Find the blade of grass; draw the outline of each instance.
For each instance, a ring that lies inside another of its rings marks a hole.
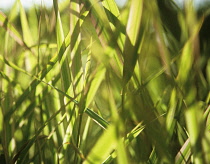
[[[62,52],[59,55],[59,60],[61,67],[61,75],[63,86],[64,91],[65,93],[68,89],[71,83],[71,79],[69,65],[69,60],[67,56],[68,50],[67,52],[65,46],[62,46],[64,39],[64,34],[61,20],[60,15],[59,9],[58,6],[58,2],[57,0],[53,0],[53,2],[56,18],[56,32],[57,40],[58,50]]]
[[[178,153],[175,158],[175,163],[178,164],[182,164],[187,163],[187,160],[188,162],[191,155],[190,142],[190,141],[188,138],[185,143],[184,143],[182,147]]]
[[[91,103],[94,98],[94,95],[95,97],[97,91],[105,76],[106,69],[105,69],[103,65],[100,65],[97,70],[96,75],[95,73],[94,78],[89,89],[87,96],[86,107],[88,107]]]
[[[170,102],[170,106],[167,113],[166,120],[166,127],[170,137],[171,136],[172,136],[175,126],[175,124],[176,120],[174,119],[175,117],[177,107],[177,103],[176,101],[177,99],[176,94],[177,94],[175,89],[173,89],[171,95]]]
[[[132,141],[138,137],[140,133],[144,130],[145,126],[143,125],[141,124],[143,123],[140,123],[137,125],[128,133],[127,134],[126,138],[124,137],[120,138],[121,141],[119,141],[124,143],[122,144],[127,147],[128,146],[132,143]],[[106,160],[102,163],[104,164],[108,164],[112,162],[117,156],[116,150],[115,150],[108,156],[107,156]],[[121,144],[123,143],[119,143]]]
[[[124,58],[123,77],[123,85],[125,86],[130,79],[133,73],[135,65],[137,60],[139,47],[141,39],[139,36],[140,26],[141,22],[141,18],[143,9],[143,1],[141,0],[137,1],[133,0],[131,3],[129,17],[126,29],[126,40],[125,42],[123,54]]]
[[[193,161],[196,163],[205,163],[204,159],[202,156],[202,150],[201,141],[203,134],[202,134],[204,130],[202,129],[204,128],[202,122],[201,105],[199,104],[195,104],[188,108],[185,113],[185,117],[187,125],[187,128],[189,132],[189,137],[192,149],[193,155]]]
[[[101,163],[102,163],[111,152],[112,151],[116,148],[116,128],[112,125],[110,125],[106,131],[104,133],[99,139],[96,144],[91,151],[84,162],[82,163],[84,164]]]
[[[32,37],[28,23],[27,17],[24,9],[22,5],[20,0],[19,1],[20,11],[21,25],[22,25],[23,37],[24,42],[30,47],[31,46],[34,44],[33,41],[34,37],[33,39]]]
[[[100,126],[104,129],[107,129],[109,124],[106,120],[101,117],[96,113],[88,108],[86,108],[84,112],[91,118]]]
[[[26,44],[25,46],[24,40],[23,42],[21,35],[9,21],[5,14],[1,11],[0,12],[0,26],[5,28],[5,30],[7,30],[12,38],[20,45],[28,48]]]

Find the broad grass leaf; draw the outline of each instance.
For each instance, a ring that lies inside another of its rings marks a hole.
[[[34,38],[32,38],[32,36],[28,22],[27,17],[25,11],[25,10],[22,5],[20,0],[19,2],[20,10],[21,26],[22,26],[23,38],[24,41],[29,47],[33,45],[34,43]]]
[[[186,163],[187,160],[188,162],[191,154],[191,148],[189,138],[188,138],[184,144],[182,146],[180,150],[176,156],[175,159],[175,163],[178,164],[182,164]]]
[[[64,91],[67,92],[68,88],[70,87],[71,81],[71,77],[69,65],[68,51],[67,47],[63,46],[62,45],[64,41],[64,34],[61,20],[60,15],[59,9],[58,6],[58,2],[57,0],[53,0],[53,2],[56,18],[56,36],[57,40],[58,50],[60,50],[59,56],[59,60],[61,67],[61,75],[63,86]]]
[[[170,102],[169,106],[170,104],[168,111],[167,110],[166,123],[166,127],[168,132],[170,136],[172,136],[175,126],[176,121],[175,119],[176,109],[178,108],[178,104],[176,103],[179,103],[175,101],[177,101],[177,97],[176,93],[177,94],[175,89],[173,89],[171,95]]]
[[[204,135],[205,129],[203,122],[202,115],[202,111],[201,104],[199,103],[191,105],[187,110],[186,108],[185,116],[187,127],[187,129],[189,133],[189,138],[193,153],[194,162],[197,163],[205,163],[201,153],[202,151],[202,144],[201,140]]]
[[[191,46],[190,42],[187,42],[184,47],[183,50],[181,58],[181,60],[179,72],[177,78],[177,79],[180,83],[180,85],[186,84],[184,83],[186,82],[188,78],[192,67],[193,61],[193,57],[192,44]]]
[[[88,107],[92,102],[97,92],[99,87],[100,87],[100,85],[104,79],[106,71],[106,70],[102,64],[101,67],[100,65],[98,69],[97,67],[97,71],[95,75],[93,80],[91,82],[89,90],[87,94],[86,107]]]
[[[146,127],[140,123],[134,127],[129,133],[127,133],[126,137],[118,138],[118,143],[116,144],[118,144],[117,148],[118,150],[119,148],[120,150],[122,146],[124,147],[122,149],[124,149],[128,147],[128,146],[132,144],[133,140],[135,140],[144,129]],[[106,164],[112,163],[110,162],[117,158],[121,158],[124,160],[122,160],[123,162],[127,162],[128,160],[129,159],[124,156],[125,154],[125,150],[122,150],[124,152],[121,152],[121,150],[118,151],[117,153],[116,150],[112,152],[106,159],[103,163]],[[118,159],[120,162],[121,160],[122,159]]]
[[[84,164],[101,163],[103,162],[116,147],[117,145],[116,130],[115,126],[111,125],[110,125],[106,131],[104,131],[104,132],[92,149],[88,155],[86,159],[83,163]]]
[[[126,40],[125,42],[123,54],[124,58],[123,78],[123,85],[125,86],[130,79],[133,73],[138,57],[138,52],[141,39],[139,35],[140,29],[141,19],[143,8],[143,1],[141,0],[135,1],[137,0],[133,0],[131,3],[129,17],[126,29]]]

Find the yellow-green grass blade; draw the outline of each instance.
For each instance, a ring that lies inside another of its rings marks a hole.
[[[119,17],[120,15],[120,13],[116,3],[114,0],[106,0],[102,1],[102,3],[104,7],[105,8],[109,10],[111,14],[112,13],[114,16]],[[114,22],[112,21],[110,20],[110,22]],[[112,19],[111,17],[110,19]]]
[[[1,11],[0,12],[0,26],[4,28],[8,31],[10,35],[19,45],[23,46],[27,46],[22,39],[21,34],[13,27],[15,26],[11,26],[13,25],[9,22],[8,17],[6,17],[4,13]]]
[[[11,8],[9,15],[10,16],[8,16],[10,21],[12,22],[17,18],[19,13],[17,12],[18,10],[19,4],[20,3],[16,0]]]
[[[41,36],[41,32],[39,31],[38,30],[39,24],[37,16],[37,9],[34,7],[32,8],[28,11],[28,18],[32,18],[30,19],[28,19],[28,25],[30,28],[31,35],[31,39],[33,39],[34,44],[37,43],[39,35],[39,32]]]
[[[84,19],[88,12],[84,13],[81,13],[80,11],[81,5],[79,4],[79,0],[78,2],[70,1],[70,11],[71,9],[70,16],[70,31],[72,38],[72,40],[76,40],[75,43],[74,47],[71,46],[70,48],[71,58],[71,68],[72,80],[75,85],[74,84],[73,90],[74,94],[77,94],[81,92],[83,88],[83,83],[84,85],[83,78],[82,60],[81,51],[81,43],[82,45],[81,38],[81,26],[84,21],[82,18]]]
[[[178,164],[183,164],[187,162],[188,161],[189,161],[191,154],[191,148],[190,141],[188,138],[181,148],[177,154],[175,158],[175,163]]]
[[[178,109],[178,104],[176,103],[179,103],[175,101],[177,101],[176,89],[173,89],[171,95],[170,102],[169,106],[170,104],[168,111],[167,110],[166,123],[166,127],[170,137],[171,137],[174,131],[175,126],[176,122],[175,118],[176,112],[177,107]]]
[[[86,159],[83,163],[84,164],[101,163],[106,160],[106,159],[109,155],[116,147],[117,140],[116,135],[116,127],[112,125],[111,124],[108,128],[102,135],[98,140],[96,144],[92,149],[88,155]]]
[[[112,117],[112,123],[117,127],[116,130],[117,143],[116,150],[117,159],[118,163],[126,164],[129,163],[128,160],[127,154],[125,146],[126,146],[126,143],[124,142],[124,138],[126,130],[124,122],[123,122],[118,113],[118,111],[115,100],[113,94],[112,90],[111,89],[111,84],[109,84],[109,104]]]
[[[116,66],[117,64],[119,68],[121,73],[122,73],[122,54],[124,46],[125,39],[126,33],[126,27],[121,21],[121,15],[115,1],[113,0],[106,0],[102,2],[102,3],[108,19],[109,19],[110,23],[110,26],[113,32],[113,34],[110,41],[108,41],[108,43],[110,42],[113,47],[113,55],[116,61]],[[113,42],[112,44],[112,40],[117,40],[117,42]]]
[[[189,133],[189,137],[192,150],[193,154],[193,161],[196,163],[205,163],[204,160],[202,153],[202,139],[204,135],[205,129],[203,122],[202,115],[202,111],[201,104],[197,103],[198,104],[194,104],[187,109],[186,108],[185,116],[187,127],[187,129]]]
[[[118,163],[124,164],[128,164],[129,163],[127,157],[126,148],[125,147],[125,143],[124,143],[122,138],[118,138],[117,143],[117,159]]]
[[[129,133],[127,133],[126,137],[122,137],[117,140],[122,140],[119,142],[122,142],[117,144],[120,144],[118,148],[121,149],[122,144],[124,148],[122,148],[123,149],[128,148],[127,147],[132,143],[132,141],[136,139],[145,128],[145,127],[146,126],[141,123],[137,124]],[[107,157],[105,161],[104,160],[103,164],[108,164],[112,161],[117,157],[118,158],[120,158],[121,154],[120,152],[118,152],[117,154],[116,150],[112,150],[114,151],[108,156]],[[127,158],[126,159],[122,162],[126,162]],[[123,152],[123,155],[125,155],[125,152]],[[120,153],[120,157],[119,154],[119,153]],[[123,159],[125,158],[124,156]],[[123,151],[125,150],[121,150]]]
[[[90,0],[89,2],[92,6],[94,10],[94,13],[97,19],[98,17],[104,24],[105,22],[104,27],[109,27],[109,22],[107,17],[104,11],[105,10],[101,10],[101,7],[97,0]]]
[[[87,94],[86,107],[90,107],[89,106],[92,102],[95,96],[97,91],[101,84],[104,79],[106,71],[105,67],[101,64],[97,69],[97,71],[95,75],[94,76],[93,80],[91,82],[90,87]]]
[[[104,10],[103,6],[99,5],[97,1],[93,0],[92,0],[87,4],[86,8],[90,8],[89,7],[90,4],[92,6],[91,11],[90,18],[90,22],[92,22],[92,25],[87,27],[89,28],[91,27],[91,29],[85,29],[85,32],[94,33],[93,42],[95,44],[97,44],[97,46],[94,45],[91,50],[92,50],[92,53],[100,63],[102,61],[105,65],[107,62],[103,59],[108,59],[106,58],[111,57],[106,53],[102,55],[99,56],[98,53],[103,51],[102,49],[104,49],[110,52],[110,47],[112,50],[112,52],[108,54],[112,54],[113,62],[117,67],[118,65],[118,69],[122,72],[122,55],[121,57],[122,51],[121,53],[120,47],[115,40],[117,40],[119,37],[117,33],[120,31],[118,30],[113,32],[109,22],[108,17],[105,11]],[[97,35],[98,35],[95,40],[95,31]],[[111,14],[109,10],[107,8],[106,11]],[[113,15],[114,19],[118,19],[117,17]],[[90,35],[89,35],[85,37],[90,37]],[[101,49],[101,50],[100,51],[100,46],[102,46]],[[95,43],[94,41],[96,40],[97,42]],[[93,29],[91,26],[94,26]],[[88,24],[90,23],[88,22],[87,22]],[[110,32],[111,34],[111,35],[109,34]],[[108,57],[106,56],[107,54],[108,56]],[[99,39],[99,43],[98,41]]]
[[[57,40],[58,50],[62,51],[62,52],[59,57],[59,61],[61,66],[61,75],[63,86],[64,93],[65,92],[67,92],[68,88],[69,88],[71,83],[71,79],[69,65],[68,52],[65,47],[62,46],[64,39],[64,34],[61,20],[60,15],[59,9],[58,6],[58,0],[53,0],[54,9],[56,17],[56,36]]]
[[[140,29],[141,19],[143,8],[143,1],[141,0],[137,1],[133,0],[132,2],[131,0],[131,5],[130,10],[129,17],[126,29],[126,40],[125,42],[123,54],[124,58],[123,77],[123,85],[125,86],[130,79],[133,73],[138,57],[138,52],[141,39],[139,35],[140,33]]]
[[[102,4],[104,8],[108,18],[111,24],[111,27],[113,31],[115,31],[116,25],[116,24],[120,22],[119,21],[118,17],[120,16],[120,13],[117,6],[115,1],[113,0],[104,0],[106,1],[102,1]]]
[[[126,31],[125,27],[120,21],[120,16],[121,16],[118,8],[115,1],[113,0],[104,0],[106,1],[102,1],[103,6],[109,20],[111,24],[110,23],[111,28],[116,36],[113,36],[113,38],[117,38],[119,39],[118,42],[120,48],[122,48],[124,43],[124,39],[125,31]],[[117,36],[118,34],[119,36],[119,37]]]
[[[181,85],[185,84],[187,80],[189,77],[190,72],[192,67],[193,62],[193,58],[192,54],[193,56],[192,45],[189,43],[191,42],[187,42],[184,47],[183,50],[183,54],[182,52],[180,67],[179,67],[180,69],[178,74],[177,79],[180,83],[180,85]]]
[[[23,35],[23,39],[24,41],[29,47],[33,45],[34,44],[33,40],[34,42],[34,39],[31,33],[28,23],[27,17],[25,11],[25,10],[22,5],[20,0],[19,0],[20,12],[21,23]]]
[[[62,45],[64,38],[64,34],[61,20],[60,15],[59,9],[58,6],[58,2],[57,0],[53,0],[54,9],[56,17],[56,35],[58,47],[58,49],[60,49]]]
[[[93,6],[92,7],[91,18],[93,23],[95,27],[102,45],[110,45],[116,48],[118,51],[120,46],[116,44],[117,42],[113,41],[118,39],[118,35],[115,35],[119,32],[118,31],[116,32],[112,31],[108,17],[109,16],[105,13],[107,12],[111,14],[109,10],[106,8],[104,8],[96,1],[98,0],[90,0],[89,5]],[[118,20],[115,15],[111,15],[116,19],[114,20]],[[111,34],[111,35],[109,34],[110,32]],[[105,9],[105,11],[103,10]],[[88,8],[88,5],[87,6]]]

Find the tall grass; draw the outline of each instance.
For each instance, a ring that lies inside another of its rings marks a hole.
[[[195,10],[190,0],[186,2],[184,12],[179,11],[179,22],[181,26],[181,42],[177,41],[173,35],[161,19],[161,14],[156,1],[130,0],[124,7],[119,9],[114,0],[109,0],[63,1],[59,5],[57,0],[53,0],[53,7],[49,9],[43,7],[35,7],[25,10],[20,1],[16,2],[10,11],[4,13],[0,11],[0,36],[1,40],[0,49],[0,98],[1,104],[0,125],[0,163],[85,163],[117,163],[121,164],[140,163],[210,163],[210,123],[209,115],[210,109],[209,104],[210,98],[209,61],[207,63],[206,78],[202,73],[200,63],[205,55],[200,52],[198,37],[200,28],[202,24],[202,19],[197,18]]]

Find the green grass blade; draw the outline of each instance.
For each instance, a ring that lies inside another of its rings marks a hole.
[[[91,151],[84,162],[82,163],[84,164],[101,163],[108,157],[112,150],[113,151],[116,147],[116,128],[112,125],[110,125],[106,131],[102,135],[99,139],[96,144]]]
[[[188,138],[185,143],[184,143],[182,147],[178,153],[175,158],[175,163],[178,164],[187,163],[187,160],[188,162],[191,154],[190,143]]]
[[[104,79],[106,70],[102,64],[97,70],[98,70],[94,76],[94,78],[92,82],[87,95],[86,106],[87,108],[90,105],[94,98],[99,87],[103,80]]]
[[[131,4],[129,17],[126,29],[126,40],[125,42],[123,55],[124,57],[123,79],[123,85],[126,85],[127,83],[130,79],[133,73],[136,62],[138,57],[138,53],[140,42],[141,39],[139,35],[140,29],[141,20],[143,8],[143,1],[141,0],[138,1],[134,0],[130,2],[132,3]]]
[[[70,70],[69,65],[69,60],[67,55],[68,51],[66,51],[66,48],[62,46],[64,39],[64,34],[61,20],[60,15],[59,9],[58,6],[58,2],[57,0],[53,0],[54,8],[56,16],[56,34],[58,49],[62,52],[59,55],[59,60],[61,67],[61,74],[63,86],[64,91],[66,92],[70,86],[71,82]]]
[[[88,108],[86,108],[84,112],[91,118],[100,126],[105,129],[107,129],[109,124],[108,122],[96,113]]]
[[[186,121],[187,125],[187,128],[189,132],[189,137],[192,149],[193,155],[194,160],[192,160],[196,163],[205,163],[203,158],[202,157],[202,146],[201,139],[203,135],[203,131],[206,131],[202,128],[204,128],[202,122],[201,104],[195,104],[188,108],[185,114]]]
[[[32,37],[28,23],[27,17],[24,9],[21,3],[21,1],[19,1],[20,11],[21,25],[22,25],[23,37],[24,42],[30,47],[31,46],[35,43],[33,43],[34,38],[32,38]]]
[[[10,35],[16,42],[22,46],[25,46],[24,41],[22,39],[21,35],[12,25],[8,20],[8,16],[7,18],[4,13],[0,11],[0,26],[5,28],[9,33]]]

